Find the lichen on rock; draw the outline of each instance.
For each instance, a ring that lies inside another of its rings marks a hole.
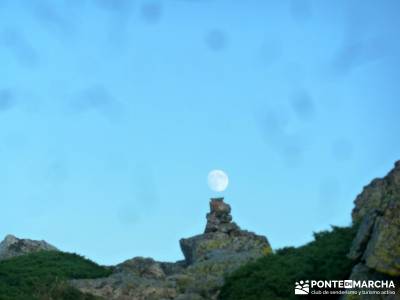
[[[359,280],[376,279],[383,278],[398,281],[400,277],[400,161],[395,163],[395,167],[383,178],[375,179],[367,186],[363,190],[357,197],[355,201],[355,207],[352,213],[353,223],[359,226],[357,234],[354,240],[348,256],[358,264],[352,270],[351,279],[359,278]],[[355,299],[365,300],[379,298],[368,298],[368,296],[360,296]],[[391,296],[383,296],[378,299],[398,299]],[[344,299],[351,299],[349,296]]]

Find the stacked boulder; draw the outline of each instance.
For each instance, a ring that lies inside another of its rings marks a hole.
[[[207,223],[205,230],[205,233],[216,232],[220,232],[229,233],[236,230],[236,231],[240,229],[236,224],[237,223],[232,222],[231,209],[230,205],[224,202],[222,198],[212,198],[210,202],[210,212],[206,215]]]

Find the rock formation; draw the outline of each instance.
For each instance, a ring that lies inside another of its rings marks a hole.
[[[215,198],[210,200],[210,213],[207,214],[207,223],[204,234],[199,235],[186,239],[180,239],[180,245],[186,261],[189,265],[198,262],[212,259],[217,260],[221,258],[227,259],[229,257],[234,256],[234,259],[241,261],[250,259],[252,257],[258,257],[271,252],[271,248],[266,238],[247,231],[241,230],[232,220],[230,206],[223,201],[223,198]]]
[[[56,251],[58,249],[44,241],[38,241],[27,239],[20,239],[12,235],[7,235],[4,240],[0,244],[0,260],[2,260],[22,255],[45,250],[47,251],[51,250]]]
[[[75,280],[71,283],[81,291],[86,292],[112,300],[165,300],[169,299],[182,300],[205,300],[216,299],[219,289],[222,285],[224,276],[236,269],[243,264],[267,254],[272,251],[267,239],[250,232],[242,230],[232,221],[231,210],[230,206],[224,202],[222,197],[210,200],[210,211],[207,215],[207,224],[204,233],[187,239],[181,239],[180,244],[186,260],[173,263],[156,262],[152,259],[138,257],[127,261],[115,267],[113,274],[107,278],[79,280]]]
[[[349,253],[349,257],[357,263],[352,272],[351,279],[363,280],[386,279],[391,279],[399,282],[400,276],[400,161],[395,164],[394,169],[389,174],[383,178],[374,180],[367,186],[363,190],[361,194],[357,196],[352,214],[353,222],[359,226],[358,231]],[[345,299],[358,299],[362,300],[375,299],[383,299],[385,300],[398,299],[399,295],[394,296],[386,295],[376,296],[378,295],[364,295]]]
[[[96,295],[108,300],[217,300],[219,290],[223,283],[224,276],[235,270],[243,264],[268,254],[272,251],[266,238],[244,230],[232,221],[231,208],[222,198],[215,198],[210,200],[210,212],[206,215],[207,221],[204,233],[180,240],[180,245],[185,259],[174,263],[158,262],[150,258],[137,257],[126,261],[112,268],[114,272],[107,278],[72,280],[71,284],[82,291]],[[350,278],[354,280],[394,280],[399,290],[400,274],[400,162],[397,162],[393,170],[383,178],[374,180],[357,196],[352,214],[353,223],[359,228],[348,255],[355,262]],[[43,250],[58,250],[44,241],[37,241],[22,239],[9,235],[0,244],[0,260]],[[350,295],[341,297],[346,300],[400,300],[400,293],[398,289],[395,295]]]

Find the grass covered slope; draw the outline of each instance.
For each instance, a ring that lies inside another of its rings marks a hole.
[[[273,254],[264,257],[239,269],[227,278],[220,295],[220,300],[280,300],[299,299],[294,294],[294,286],[296,281],[311,279],[321,280],[338,279],[348,279],[352,269],[353,263],[346,256],[350,248],[351,243],[356,233],[356,229],[352,227],[333,227],[331,231],[324,231],[314,234],[314,241],[297,248],[291,247],[278,250]],[[313,299],[311,295],[306,297],[303,296],[304,299]]]
[[[85,295],[70,287],[66,284],[67,280],[81,278],[91,278],[104,277],[110,275],[110,270],[100,266],[78,255],[54,251],[43,251],[0,261],[0,300],[93,300],[97,298],[89,295]]]

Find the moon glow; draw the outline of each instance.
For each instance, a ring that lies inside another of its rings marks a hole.
[[[227,174],[224,171],[220,170],[212,170],[208,175],[208,185],[210,189],[216,192],[223,192],[227,188],[229,181]]]

